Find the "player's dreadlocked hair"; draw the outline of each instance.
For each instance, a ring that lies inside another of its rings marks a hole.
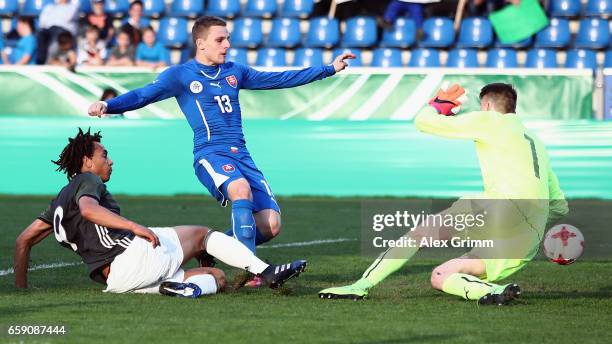
[[[51,161],[59,167],[55,170],[66,173],[68,180],[70,180],[76,175],[80,173],[84,156],[92,158],[94,151],[94,142],[100,142],[102,137],[99,131],[97,133],[91,134],[89,127],[86,133],[80,127],[78,134],[73,138],[68,139],[69,143],[64,148],[57,161]]]

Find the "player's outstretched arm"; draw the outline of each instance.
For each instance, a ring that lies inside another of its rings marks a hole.
[[[94,198],[85,196],[79,198],[78,202],[81,215],[89,221],[102,226],[111,228],[127,230],[132,232],[136,235],[150,242],[155,247],[159,246],[159,238],[149,229],[139,224],[129,220],[99,205],[99,201]]]
[[[177,80],[177,66],[174,66],[161,73],[155,81],[141,88],[136,89],[111,99],[106,102],[98,101],[90,105],[87,113],[91,116],[95,116],[100,117],[106,114],[116,114],[134,110],[141,108],[152,103],[176,96],[183,91],[181,85]]]
[[[14,284],[16,288],[28,288],[27,278],[27,274],[30,251],[32,247],[41,241],[51,233],[51,225],[39,219],[37,219],[29,225],[17,238],[15,243],[14,262],[14,273],[15,279]]]
[[[341,71],[345,69],[349,64],[347,60],[350,59],[355,59],[355,55],[351,53],[345,53],[338,55],[334,60],[332,64],[334,68],[336,73]]]
[[[346,60],[355,58],[355,55],[348,53],[344,53],[335,58],[333,63],[329,65],[323,66],[310,67],[299,70],[292,70],[280,72],[262,72],[246,66],[238,65],[241,69],[243,75],[241,88],[258,90],[259,89],[275,89],[296,87],[331,76],[349,66]]]

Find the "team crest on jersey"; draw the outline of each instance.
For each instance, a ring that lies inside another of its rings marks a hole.
[[[227,164],[222,166],[223,170],[227,173],[230,173],[234,171],[235,169],[231,164]]]
[[[198,81],[192,81],[190,84],[190,88],[191,92],[197,94],[203,91],[203,85]]]
[[[233,75],[231,75],[226,77],[226,80],[231,87],[236,88],[237,86],[237,80],[235,76]]]

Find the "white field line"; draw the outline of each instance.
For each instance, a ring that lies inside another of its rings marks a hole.
[[[331,116],[346,103],[352,100],[352,98],[362,87],[366,83],[369,78],[368,74],[362,75],[343,93],[337,97],[329,104],[324,108],[318,112],[315,113],[308,116],[308,120],[324,120],[330,116]]]
[[[335,239],[324,239],[311,241],[301,242],[285,243],[281,244],[265,245],[259,247],[256,249],[276,248],[295,247],[299,247],[316,245],[333,243],[344,242],[357,241],[357,239],[351,238],[339,238]]]
[[[87,73],[87,75],[94,79],[98,80],[98,81],[106,84],[121,93],[125,93],[131,91],[116,82],[110,79],[95,73]],[[146,108],[158,117],[165,119],[173,119],[178,118],[170,114],[165,111],[150,103]],[[133,118],[134,116],[133,112],[128,111],[125,114],[127,118],[129,113]]]
[[[64,267],[68,267],[75,266],[83,264],[82,262],[58,262],[60,263],[43,264],[34,266],[29,268],[28,271],[44,270],[48,269],[52,269]],[[14,273],[14,269],[12,268],[8,268],[10,269],[0,270],[0,276],[4,276],[9,275]]]
[[[349,118],[349,120],[366,120],[384,103],[388,96],[396,90],[396,87],[400,82],[404,75],[398,74],[391,74],[383,83],[378,89],[369,99],[364,105],[353,113]]]
[[[68,102],[80,115],[87,116],[87,112],[90,102],[85,98],[58,80],[48,75],[43,72],[35,71],[17,70],[18,73],[46,87]]]
[[[444,77],[444,73],[438,72],[432,72],[425,77],[415,90],[398,109],[391,117],[392,120],[411,120],[417,113],[426,103],[428,99],[434,92]]]
[[[351,238],[339,238],[335,239],[326,239],[310,241],[278,244],[270,245],[266,245],[258,247],[258,249],[280,248],[291,247],[299,247],[317,245],[335,243],[342,242],[346,242],[357,241],[357,239]],[[82,262],[58,262],[60,263],[43,264],[37,265],[29,268],[28,271],[32,271],[52,269],[75,266],[83,264]],[[10,275],[14,273],[14,268],[8,268],[10,269],[0,270],[0,277]]]
[[[286,120],[293,117],[298,114],[308,109],[314,104],[322,99],[324,99],[332,92],[341,84],[345,77],[343,76],[338,76],[332,85],[331,85],[321,92],[315,97],[301,107],[293,110],[287,113],[280,116],[281,120]]]

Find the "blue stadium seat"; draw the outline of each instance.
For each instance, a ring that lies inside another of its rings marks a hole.
[[[333,54],[332,59],[339,55],[340,55],[344,53],[351,53],[355,55],[355,59],[348,60],[349,65],[352,67],[362,67],[363,65],[361,57],[361,50],[356,48],[350,48],[352,49],[345,48],[341,48],[333,51]],[[331,60],[330,63],[332,62]]]
[[[397,18],[391,30],[384,30],[382,41],[380,42],[380,46],[385,47],[392,47],[405,48],[409,47],[414,44],[416,33],[416,28],[415,24],[413,20],[408,18]]]
[[[569,22],[567,19],[557,18],[551,18],[548,26],[541,31],[536,35],[536,40],[534,46],[537,48],[564,48],[568,46],[570,42],[571,35],[570,33]]]
[[[373,57],[371,65],[373,67],[402,67],[402,58],[400,49],[386,48],[379,48],[373,51]]]
[[[497,49],[491,49],[487,52],[486,67],[503,69],[504,68],[518,68],[518,63],[516,51],[513,49],[495,48]]]
[[[596,18],[591,18],[589,19],[584,19],[580,20],[579,30],[576,36],[575,47],[580,48],[584,48],[599,49],[604,48],[610,45],[610,33],[609,24],[607,20]]]
[[[446,67],[463,68],[474,68],[479,67],[477,56],[477,51],[474,49],[468,49],[459,48],[449,51]]]
[[[158,18],[164,15],[165,9],[165,4],[164,0],[143,0],[143,16]],[[176,1],[172,4],[174,5]]]
[[[575,17],[579,15],[581,8],[581,4],[580,0],[551,0],[549,10],[550,15],[554,17]]]
[[[493,41],[493,30],[489,21],[483,17],[476,17],[472,18],[467,18],[462,20],[457,45],[458,47],[475,48],[483,48],[489,46]]]
[[[188,38],[187,21],[183,18],[165,17],[160,20],[159,29],[157,35],[158,40],[163,44],[168,47],[181,47],[188,43]]]
[[[455,34],[453,27],[453,23],[449,18],[433,17],[426,19],[423,25],[424,39],[419,42],[420,47],[449,47],[454,42]]]
[[[273,17],[277,10],[277,5],[276,0],[248,0],[243,13],[244,16],[253,17],[257,17],[268,18]]]
[[[257,51],[256,65],[259,66],[273,67],[277,67],[286,66],[286,60],[285,49],[279,48],[262,48]]]
[[[195,18],[199,16],[204,10],[204,0],[175,0],[171,3],[169,15],[173,16],[182,17]]]
[[[597,68],[596,55],[595,51],[586,49],[573,49],[568,51],[565,66],[567,68],[593,69]]]
[[[373,17],[368,17],[356,16],[358,17],[353,17],[347,20],[342,41],[342,46],[347,47],[369,47],[375,44],[377,40],[377,26],[376,21]]]
[[[605,55],[604,64],[604,68],[612,68],[612,49],[610,49],[606,51]]]
[[[17,13],[19,9],[19,4],[18,0],[0,0],[0,16],[11,17],[17,14]]]
[[[525,67],[530,68],[536,68],[540,69],[545,68],[556,68],[558,67],[556,55],[556,51],[548,49],[539,49],[535,48],[527,51],[527,57]]]
[[[54,3],[54,0],[25,0],[25,1],[21,10],[19,14],[23,16],[30,16],[37,17],[46,5]]]
[[[303,67],[320,66],[324,65],[323,56],[322,50],[315,48],[316,49],[308,48],[300,48],[295,51],[293,66]]]
[[[542,48],[563,48],[568,46],[570,42],[571,35],[570,34],[569,22],[567,19],[557,18],[551,18],[549,22],[549,26],[537,33],[535,43],[535,47]]]
[[[268,40],[267,46],[274,47],[280,47],[291,48],[296,46],[300,43],[301,39],[299,19],[289,18],[277,18],[272,21],[272,25]]]
[[[529,37],[527,38],[522,40],[518,42],[512,43],[503,43],[497,38],[496,37],[494,46],[498,48],[508,48],[523,49],[528,47],[531,46],[531,45],[533,41],[533,37]]]
[[[422,49],[417,49],[412,51],[409,62],[409,67],[423,67],[421,68],[430,67],[440,67],[440,60],[439,51],[436,49],[426,49],[420,48]]]
[[[126,16],[128,13],[130,4],[129,0],[105,0],[104,9],[105,13],[111,15],[111,16],[120,18]]]
[[[316,18],[313,18],[308,21],[310,25],[304,45],[307,47],[316,47],[329,48],[335,46],[339,39],[339,27],[338,22],[336,19],[324,17],[320,17]]]
[[[242,64],[248,64],[247,51],[246,49],[240,48],[230,48],[227,53],[227,60],[230,61]]]
[[[263,37],[262,28],[262,24],[261,19],[257,18],[246,18],[242,17],[234,20],[234,26],[231,39],[232,45],[236,47],[249,48],[254,48],[260,45],[262,41]]]
[[[209,0],[206,12],[207,16],[208,15],[223,17],[228,18],[232,18],[239,14],[240,10],[240,0]]]
[[[294,17],[305,18],[309,17],[313,10],[314,2],[313,0],[284,0],[283,5],[282,12],[282,16],[289,17]]]
[[[79,0],[79,12],[83,14],[88,14],[92,12],[92,5],[90,0]],[[0,0],[0,4],[3,2]]]
[[[584,14],[588,16],[612,16],[612,0],[588,0],[585,9]]]

